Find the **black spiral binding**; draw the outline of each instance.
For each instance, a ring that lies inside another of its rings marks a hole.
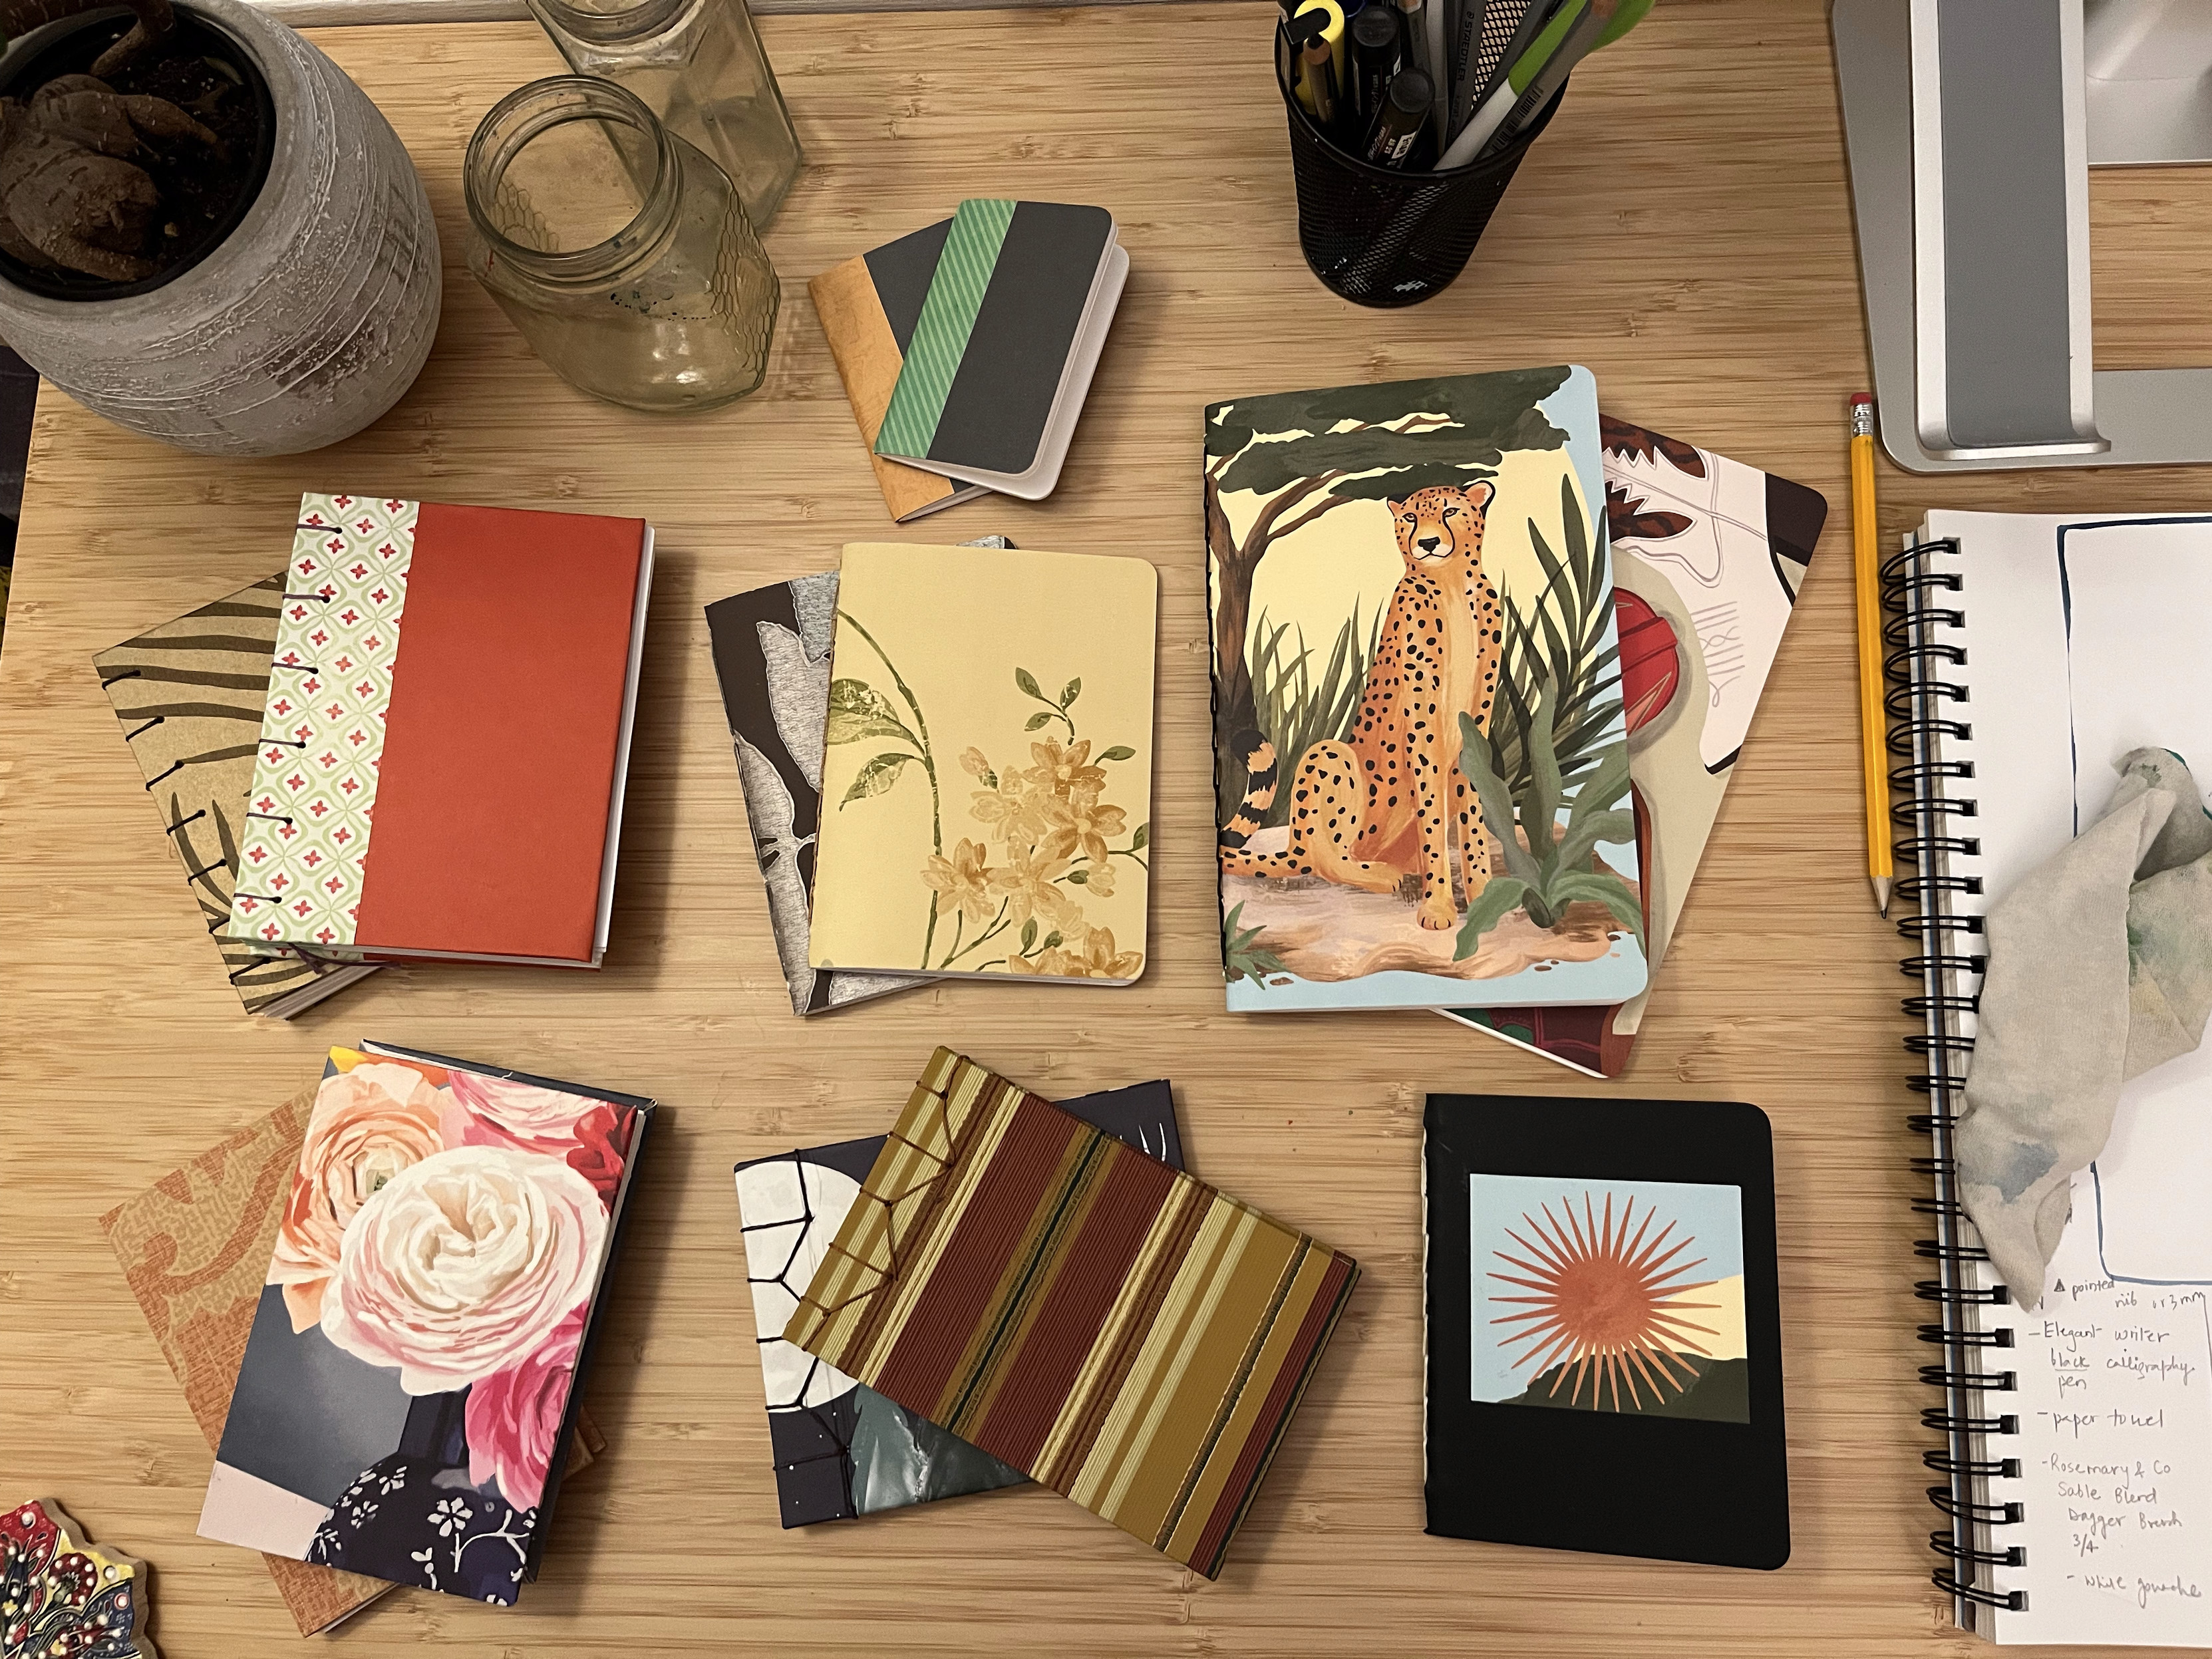
[[[1934,1181],[1933,1196],[1914,1201],[1914,1211],[1930,1218],[1935,1237],[1916,1241],[1915,1253],[1936,1275],[1916,1284],[1916,1297],[1939,1305],[1940,1322],[1919,1326],[1918,1340],[1942,1350],[1942,1363],[1920,1368],[1922,1382],[1942,1391],[1942,1404],[1923,1411],[1922,1425],[1942,1436],[1942,1443],[1923,1453],[1923,1464],[1944,1479],[1927,1493],[1949,1524],[1930,1534],[1930,1548],[1948,1560],[1931,1578],[1954,1597],[1954,1621],[1972,1629],[1977,1607],[2024,1612],[2026,1593],[1990,1589],[1983,1568],[2023,1565],[2024,1550],[1992,1542],[1990,1530],[2021,1521],[2020,1504],[1988,1502],[1978,1483],[2019,1474],[2017,1460],[1984,1455],[1986,1440],[2016,1434],[2019,1425],[2001,1398],[2016,1387],[2015,1376],[1991,1351],[2013,1347],[2013,1328],[1978,1325],[1973,1309],[2008,1304],[2007,1288],[1970,1284],[1970,1266],[1989,1261],[1954,1190],[1958,1165],[1952,1144],[1972,1038],[1960,1030],[1960,1018],[1977,1007],[1970,989],[1983,971],[1981,916],[1960,907],[1982,894],[1980,878],[1952,873],[1950,860],[1978,855],[1975,798],[1960,786],[1973,778],[1972,762],[1944,757],[1943,740],[1970,741],[1972,719],[1966,689],[1944,672],[1966,661],[1964,648],[1936,636],[1934,629],[1962,626],[1963,575],[1944,563],[1960,552],[1954,539],[1910,545],[1882,565],[1887,751],[1899,762],[1890,772],[1897,869],[1893,896],[1917,912],[1896,922],[1900,935],[1917,946],[1899,967],[1920,988],[1901,1006],[1921,1026],[1904,1044],[1922,1069],[1908,1085],[1929,1097],[1929,1109],[1907,1118],[1908,1127],[1929,1138],[1929,1151],[1911,1166]]]

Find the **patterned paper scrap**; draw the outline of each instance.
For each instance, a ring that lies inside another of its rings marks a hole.
[[[1358,1275],[1357,1263],[1121,1142],[945,1048],[935,1052],[784,1333],[787,1340],[1211,1578],[1220,1573],[1230,1539],[1242,1521]]]
[[[361,885],[368,854],[380,759],[419,503],[310,494],[303,497],[277,634],[231,926],[238,937],[308,939],[325,948],[343,948],[356,939]],[[274,906],[289,913],[282,925],[264,913]]]

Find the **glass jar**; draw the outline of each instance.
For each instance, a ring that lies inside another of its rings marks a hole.
[[[532,9],[574,72],[613,81],[635,94],[671,131],[712,156],[735,183],[757,229],[771,223],[799,169],[803,153],[744,0],[530,0]]]
[[[535,82],[504,97],[477,127],[466,152],[464,185],[470,220],[469,268],[549,367],[580,389],[615,403],[652,412],[707,409],[750,393],[763,380],[780,298],[779,283],[728,177],[696,149],[668,131],[633,94],[601,79],[563,76]]]

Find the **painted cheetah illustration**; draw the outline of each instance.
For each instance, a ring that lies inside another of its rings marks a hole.
[[[1272,746],[1255,732],[1238,734],[1231,750],[1247,770],[1245,797],[1220,836],[1224,874],[1284,878],[1313,876],[1374,892],[1394,892],[1407,874],[1420,878],[1418,921],[1427,930],[1449,929],[1457,922],[1449,857],[1455,818],[1468,898],[1486,886],[1496,842],[1483,823],[1476,794],[1460,769],[1458,714],[1464,711],[1487,732],[1501,670],[1503,612],[1498,590],[1483,569],[1480,556],[1489,483],[1429,488],[1389,502],[1406,572],[1396,584],[1350,739],[1313,743],[1295,760],[1288,851],[1260,855],[1243,845],[1273,799],[1279,763]]]

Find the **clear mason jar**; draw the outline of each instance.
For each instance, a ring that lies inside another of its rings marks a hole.
[[[574,72],[614,81],[636,94],[672,132],[711,155],[735,182],[757,229],[769,226],[801,167],[802,150],[744,0],[530,0],[532,9]]]
[[[608,81],[562,76],[532,82],[504,97],[478,125],[466,152],[464,184],[470,219],[469,268],[550,368],[580,389],[616,404],[655,412],[708,409],[751,392],[763,380],[780,298],[779,283],[732,183],[717,166],[664,127],[635,95]]]

